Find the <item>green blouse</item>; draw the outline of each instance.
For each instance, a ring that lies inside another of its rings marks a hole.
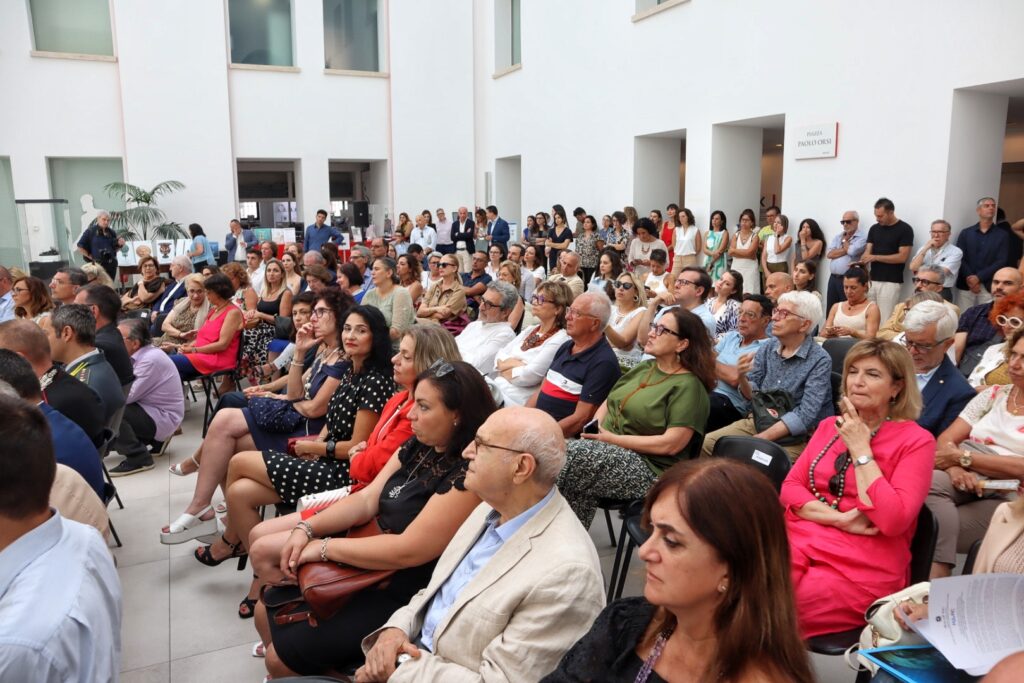
[[[699,451],[700,438],[696,438],[697,434],[703,436],[710,409],[708,393],[697,377],[689,372],[671,375],[658,370],[655,360],[641,363],[620,378],[609,394],[607,400],[607,412],[601,425],[605,430],[622,435],[653,436],[661,434],[671,427],[683,427],[693,429],[696,434],[678,454],[667,456],[640,453],[656,476],[682,458],[694,457]]]

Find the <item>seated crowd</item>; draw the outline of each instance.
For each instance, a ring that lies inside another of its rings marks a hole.
[[[320,211],[301,242],[277,246],[231,220],[219,266],[198,224],[188,256],[173,259],[166,279],[152,257],[140,258],[138,281],[116,290],[103,268],[58,270],[49,282],[0,266],[0,439],[0,523],[0,576],[10,566],[15,595],[72,563],[78,602],[47,594],[62,607],[42,616],[0,600],[0,678],[41,667],[92,666],[89,678],[117,672],[120,593],[110,554],[97,549],[110,530],[104,508],[115,492],[111,479],[150,470],[181,429],[186,403],[202,383],[211,414],[199,446],[169,472],[196,479],[191,502],[159,532],[164,545],[200,541],[193,557],[207,567],[249,555],[254,575],[237,615],[253,619],[260,639],[253,647],[272,677],[351,674],[355,680],[665,680],[682,668],[704,681],[812,681],[803,639],[862,626],[867,605],[906,586],[915,523],[926,506],[939,528],[931,576],[947,576],[972,545],[985,537],[986,571],[1024,572],[1024,523],[1015,491],[986,486],[991,479],[1024,481],[1024,330],[1022,270],[1006,259],[1024,227],[997,221],[994,200],[978,201],[978,221],[952,241],[948,222],[932,222],[929,242],[912,257],[913,232],[884,197],[874,207],[876,224],[862,231],[856,210],[843,213],[840,232],[828,242],[813,218],[793,224],[773,206],[762,229],[749,209],[732,236],[720,210],[702,232],[688,209],[672,204],[643,218],[630,206],[598,220],[578,207],[573,228],[562,205],[531,216],[518,243],[497,208],[401,215],[395,233],[339,253],[340,234]],[[650,537],[638,550],[648,567],[643,596],[606,604],[599,560],[587,530],[599,508],[641,500]],[[781,490],[751,468],[720,457],[732,437],[749,437],[780,446],[790,462]],[[80,626],[111,646],[99,656],[44,655],[44,632],[67,638],[74,609],[87,610]],[[364,587],[333,603],[304,591],[341,564],[364,570]],[[899,300],[909,264],[914,294]],[[93,239],[115,239],[101,218]],[[30,624],[23,632],[9,626],[21,616]]]

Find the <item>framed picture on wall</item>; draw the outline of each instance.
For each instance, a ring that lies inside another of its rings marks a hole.
[[[361,244],[363,241],[363,233],[362,228],[354,227],[350,228],[351,234],[351,239],[353,244]]]

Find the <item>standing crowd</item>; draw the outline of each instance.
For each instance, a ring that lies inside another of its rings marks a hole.
[[[705,681],[812,681],[804,639],[863,626],[869,604],[906,586],[916,523],[925,507],[939,529],[931,576],[949,576],[960,554],[980,542],[988,571],[1024,573],[1024,375],[1023,221],[1005,222],[991,197],[977,201],[978,222],[953,235],[949,221],[933,220],[926,243],[914,252],[914,231],[882,197],[867,228],[851,209],[830,241],[814,218],[793,222],[774,205],[761,218],[748,208],[731,229],[722,210],[702,229],[689,209],[672,204],[642,216],[631,206],[600,217],[559,205],[527,217],[520,236],[495,207],[401,214],[394,232],[339,253],[342,236],[321,210],[298,242],[277,246],[231,220],[219,255],[195,223],[190,250],[162,274],[157,260],[144,254],[131,284],[108,259],[121,243],[103,213],[78,243],[87,267],[62,267],[48,281],[0,266],[0,559],[0,680],[30,680],[88,667],[81,679],[115,679],[119,666],[121,592],[106,540],[113,533],[105,507],[116,495],[115,480],[152,469],[180,432],[187,400],[208,400],[202,443],[169,471],[196,480],[191,502],[158,533],[165,545],[199,541],[193,557],[207,567],[248,556],[254,575],[237,615],[256,624],[253,656],[264,657],[269,676],[352,675],[355,680],[669,680],[675,670]],[[648,569],[643,596],[606,603],[600,565],[588,529],[599,510],[641,504],[648,539],[638,550]],[[785,453],[787,476],[778,482],[726,457],[733,437],[753,438]],[[345,595],[326,596],[314,587],[336,579],[354,567]]]

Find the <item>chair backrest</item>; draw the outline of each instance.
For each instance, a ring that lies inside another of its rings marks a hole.
[[[938,528],[934,515],[927,506],[923,505],[919,514],[916,529],[910,545],[911,556],[910,571],[910,585],[929,580],[930,573],[937,541]]]
[[[969,575],[973,573],[978,553],[982,544],[982,540],[980,539],[973,543],[967,555],[962,574],[965,575]]]
[[[716,442],[711,457],[724,457],[746,463],[762,471],[772,482],[776,490],[780,490],[781,486],[791,467],[788,451],[773,442],[755,437],[741,436],[723,436]]]
[[[116,495],[116,489],[111,482],[104,482],[103,487],[103,491],[102,500],[104,507],[108,506],[111,500],[113,500]]]
[[[843,363],[848,352],[859,340],[855,338],[835,338],[825,340],[822,347],[829,355],[832,361],[832,371],[841,375],[843,371]]]
[[[97,449],[101,459],[105,458],[108,454],[115,440],[116,435],[114,434],[113,430],[108,427],[103,429],[97,445]]]
[[[839,412],[839,403],[842,391],[842,374],[834,371],[830,373],[830,377],[832,396],[832,401],[838,412]]]

